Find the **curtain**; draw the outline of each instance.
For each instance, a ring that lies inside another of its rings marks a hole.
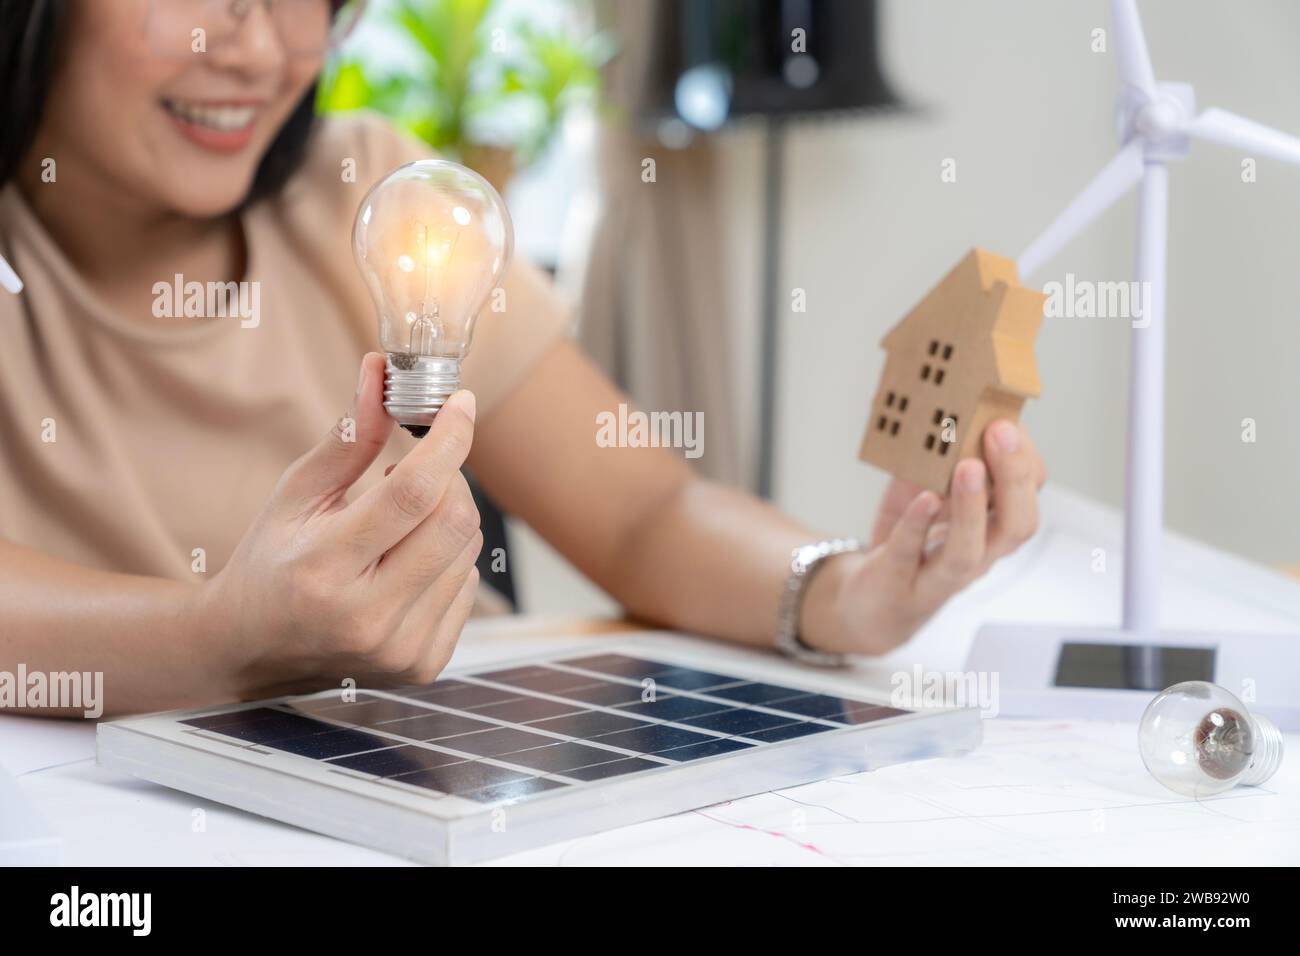
[[[738,484],[748,471],[739,459],[739,420],[735,406],[732,356],[737,345],[729,329],[723,269],[723,232],[717,147],[708,136],[697,135],[683,148],[665,148],[651,126],[642,121],[656,44],[677,42],[663,30],[662,14],[670,5],[644,0],[597,0],[596,8],[601,27],[615,34],[620,51],[606,68],[606,107],[600,124],[597,162],[599,195],[582,275],[574,284],[578,303],[578,336],[586,352],[646,410],[703,412],[703,455],[691,463],[707,478]],[[655,161],[655,182],[643,182],[643,160]]]

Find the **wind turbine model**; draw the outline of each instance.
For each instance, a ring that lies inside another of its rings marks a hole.
[[[1300,139],[1212,107],[1197,114],[1192,87],[1183,83],[1158,83],[1155,79],[1135,0],[1110,0],[1122,85],[1118,103],[1121,150],[1020,256],[1017,265],[1022,282],[1134,186],[1140,186],[1136,278],[1148,295],[1146,324],[1132,329],[1125,525],[1123,620],[1121,629],[1056,626],[991,625],[980,629],[968,660],[968,669],[1001,673],[1001,708],[1006,713],[1046,713],[1121,719],[1139,716],[1152,693],[1180,680],[1199,679],[1220,683],[1235,693],[1251,687],[1259,708],[1285,727],[1300,729],[1300,635],[1160,632],[1158,618],[1163,510],[1164,369],[1168,184],[1168,163],[1186,157],[1192,139],[1215,142],[1246,152],[1300,165]]]

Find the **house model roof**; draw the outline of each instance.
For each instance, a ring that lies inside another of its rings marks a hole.
[[[1033,348],[1042,319],[1045,294],[1020,286],[1014,261],[979,248],[972,249],[928,294],[885,335],[880,344],[888,353],[911,342],[928,331],[942,332],[944,338],[975,346],[978,351],[987,350],[991,360],[989,384],[1023,397],[1037,397],[1041,392]]]
[[[920,486],[945,493],[959,459],[980,455],[983,430],[995,419],[1017,420],[1024,401],[1041,393],[1034,348],[1047,297],[1019,285],[1014,261],[977,248],[966,255],[881,341],[888,355],[861,446],[860,457]]]

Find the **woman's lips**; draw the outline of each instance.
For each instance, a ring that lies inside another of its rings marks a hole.
[[[246,103],[203,103],[166,99],[162,101],[163,109],[181,134],[196,145],[217,153],[235,153],[246,147],[253,138],[256,125],[257,106]]]

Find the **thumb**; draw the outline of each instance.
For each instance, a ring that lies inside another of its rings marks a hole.
[[[385,360],[380,353],[370,352],[362,360],[357,389],[351,410],[336,422],[328,435],[296,461],[286,472],[280,488],[281,495],[289,500],[303,501],[339,495],[360,478],[386,445],[394,423],[383,407]]]

